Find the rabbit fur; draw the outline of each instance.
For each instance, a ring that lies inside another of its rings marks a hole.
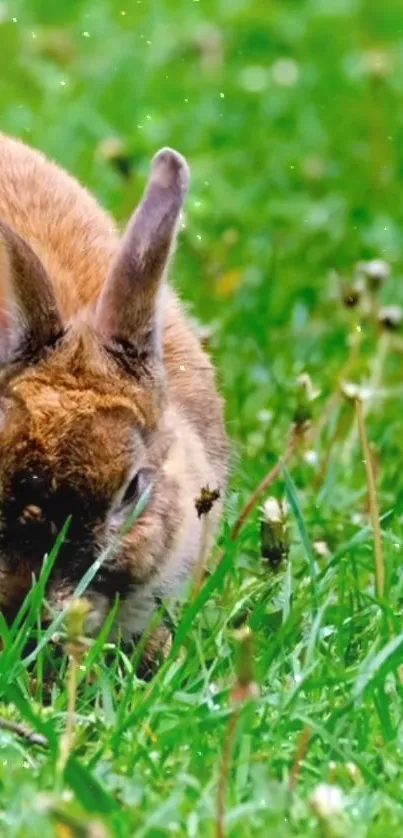
[[[216,389],[214,370],[166,278],[188,183],[188,167],[180,153],[164,148],[153,159],[146,191],[122,238],[111,219],[79,183],[38,151],[0,133],[0,606],[7,619],[12,619],[39,572],[43,559],[69,515],[71,522],[48,583],[46,598],[53,612],[65,607],[83,573],[116,538],[143,489],[150,486],[149,504],[100,569],[86,594],[92,606],[91,631],[98,631],[118,595],[117,627],[127,641],[142,634],[160,599],[177,595],[198,559],[203,523],[194,506],[202,487],[218,488],[222,497],[211,509],[211,538],[219,520],[226,479],[227,444],[223,420],[223,402]]]

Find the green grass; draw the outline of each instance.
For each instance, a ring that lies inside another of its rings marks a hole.
[[[271,836],[398,835],[403,831],[402,660],[403,656],[402,351],[399,334],[385,334],[359,307],[349,309],[340,302],[339,282],[351,282],[357,261],[378,256],[389,261],[392,272],[374,303],[403,305],[403,8],[400,0],[141,0],[8,0],[0,5],[0,128],[32,142],[80,177],[123,223],[140,196],[151,155],[163,144],[175,146],[188,157],[193,173],[186,222],[176,260],[174,282],[200,320],[212,325],[211,347],[227,402],[228,428],[234,443],[233,470],[221,543],[225,556],[194,602],[171,608],[177,629],[173,651],[150,685],[134,677],[133,664],[120,649],[103,650],[99,641],[83,660],[77,699],[77,742],[64,774],[57,770],[61,739],[67,720],[67,663],[53,663],[50,647],[41,648],[30,671],[23,652],[28,633],[34,631],[45,575],[38,584],[19,623],[9,631],[0,618],[4,649],[0,658],[0,714],[45,736],[47,747],[30,744],[9,731],[0,731],[0,834],[11,836],[215,836],[217,786],[231,711],[231,691],[236,678],[237,628],[246,624],[253,630],[255,675],[261,697],[243,704],[234,737],[226,798],[226,837]],[[291,422],[304,405],[297,378],[307,372],[320,395],[311,403],[314,439],[293,458],[271,492],[288,499],[289,559],[275,572],[261,556],[258,509],[233,544],[229,528],[256,485],[284,451]],[[355,339],[359,345],[348,379],[374,388],[365,420],[376,460],[387,583],[382,602],[374,594],[374,563],[365,474],[352,405],[339,397],[339,376]],[[337,823],[321,823],[309,802],[315,787],[334,782],[343,790],[343,812]],[[130,178],[104,153],[104,140],[118,138],[130,165]],[[293,792],[288,781],[305,730],[312,732]],[[314,546],[325,541],[330,556],[321,558]],[[51,696],[45,675],[54,666]]]

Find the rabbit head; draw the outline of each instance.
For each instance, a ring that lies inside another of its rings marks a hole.
[[[112,559],[104,564],[91,584],[90,597],[97,608],[99,625],[118,592],[122,597],[153,580],[163,556],[168,555],[179,534],[178,498],[181,474],[169,465],[172,448],[179,445],[178,430],[167,393],[162,343],[164,279],[188,182],[188,168],[181,155],[166,148],[155,156],[145,194],[125,233],[95,305],[77,313],[69,322],[62,322],[51,279],[29,245],[3,222],[0,228],[0,607],[11,618],[17,610],[67,518],[72,518],[50,579],[47,596],[51,605],[61,607],[85,571],[116,536],[147,485],[152,485],[149,504],[135,526],[117,545]]]

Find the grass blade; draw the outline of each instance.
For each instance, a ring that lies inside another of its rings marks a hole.
[[[317,570],[311,543],[305,526],[296,488],[285,465],[283,471],[285,482],[285,486],[288,500],[296,521],[303,546],[308,560],[310,572],[311,584],[312,602],[313,610],[316,610],[317,604],[317,589],[316,584]]]
[[[381,671],[383,675],[385,671],[384,667],[389,662],[389,670],[393,668],[395,654],[400,650],[403,645],[403,633],[393,638],[378,652],[365,660],[359,672],[355,685],[353,694],[355,699],[360,698],[366,688],[376,680],[376,678]],[[401,655],[399,655],[395,665],[401,662]]]

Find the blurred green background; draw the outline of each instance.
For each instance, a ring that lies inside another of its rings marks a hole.
[[[208,603],[190,618],[183,659],[171,663],[153,694],[124,674],[126,702],[122,712],[132,713],[133,726],[113,745],[122,694],[117,673],[101,665],[80,704],[81,760],[123,804],[120,835],[165,836],[174,833],[194,838],[215,835],[216,787],[227,729],[229,690],[234,678],[234,627],[246,621],[255,634],[257,679],[261,687],[261,702],[246,710],[238,734],[228,797],[228,836],[267,835],[268,818],[279,838],[291,835],[378,836],[402,834],[402,683],[401,666],[403,593],[402,460],[402,337],[398,329],[389,331],[380,324],[379,303],[403,306],[403,0],[11,0],[0,3],[0,128],[38,147],[79,177],[123,225],[141,195],[151,158],[161,145],[176,146],[189,160],[193,177],[172,278],[194,317],[209,327],[209,344],[227,403],[227,418],[234,451],[227,520],[231,524],[242,503],[281,454],[292,422],[301,406],[300,373],[309,373],[317,398],[304,404],[312,413],[314,434],[290,464],[296,500],[289,516],[290,562],[276,571],[262,560],[257,510],[234,545],[224,534],[228,576],[216,577]],[[7,835],[25,836],[37,790],[61,788],[51,759],[34,757],[9,735],[7,756],[0,760],[1,824],[15,824]],[[379,494],[387,582],[385,599],[374,600],[372,535],[368,515],[366,477],[353,408],[339,393],[341,371],[355,383],[370,385],[371,402],[364,400]],[[314,818],[308,797],[314,784],[339,778],[348,795],[352,826],[335,832]],[[390,277],[358,307],[343,306],[359,260],[381,258],[390,264]],[[38,696],[36,712],[61,731],[65,723],[66,695],[54,689],[53,714],[42,708],[40,688],[29,681],[24,694]],[[306,729],[314,731],[294,797],[287,784]],[[310,589],[315,568],[319,600],[312,605]],[[137,714],[151,724],[151,733],[136,726]],[[283,479],[271,491],[284,496]],[[39,814],[36,834],[45,834]],[[19,771],[9,769],[10,753]]]

